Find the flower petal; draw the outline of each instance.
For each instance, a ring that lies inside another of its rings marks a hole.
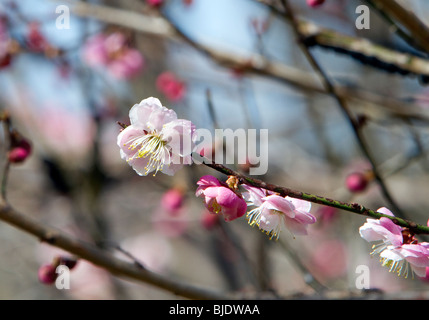
[[[294,208],[291,202],[285,198],[277,195],[271,195],[263,198],[261,199],[265,201],[262,205],[266,207],[267,209],[271,209],[279,211],[292,218],[295,216]]]
[[[266,193],[264,189],[254,187],[244,184],[241,186],[246,190],[242,194],[243,197],[249,205],[257,206],[259,207],[263,202],[262,198],[266,197]]]

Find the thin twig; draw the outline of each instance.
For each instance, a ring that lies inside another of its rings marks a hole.
[[[7,200],[7,185],[10,167],[10,162],[7,157],[5,157],[4,162],[4,166],[2,171],[0,196],[2,201],[6,202]],[[4,130],[4,135],[5,147],[4,152],[7,153],[8,151],[11,138],[11,125],[9,115],[6,113],[2,113],[0,116],[0,120],[3,124]]]
[[[271,61],[258,54],[243,54],[212,47],[193,40],[165,17],[154,17],[139,13],[107,6],[87,3],[80,1],[66,1],[73,13],[79,16],[95,19],[106,23],[128,28],[136,31],[170,40],[180,40],[206,55],[219,64],[228,67],[242,70],[243,73],[264,75],[282,81],[299,88],[323,94],[328,93],[311,74],[276,61]],[[405,103],[396,99],[351,87],[336,85],[337,95],[348,101],[357,101],[361,103],[370,103],[400,117],[408,117],[425,122],[429,121],[427,114],[421,110],[417,104]]]
[[[408,10],[404,8],[394,0],[366,0],[366,2],[378,10],[387,21],[392,24],[399,33],[398,34],[409,44],[419,50],[429,53],[429,28],[424,23],[420,21],[418,17]]]
[[[244,175],[240,173],[228,168],[223,165],[209,162],[203,162],[203,164],[217,171],[229,176],[235,176],[238,180],[239,184],[246,184],[254,187],[261,188],[278,193],[281,196],[286,196],[307,201],[314,203],[332,207],[364,216],[376,219],[384,217],[391,219],[396,224],[402,227],[408,228],[412,232],[415,234],[429,234],[429,227],[427,226],[420,225],[412,221],[398,217],[394,217],[380,213],[374,210],[365,207],[357,203],[349,203],[324,197],[291,189],[277,185],[268,183],[258,179]]]
[[[339,96],[329,78],[329,77],[314,57],[307,46],[302,40],[302,36],[299,30],[298,22],[295,18],[293,11],[287,0],[280,0],[285,9],[285,17],[291,24],[298,42],[298,44],[301,48],[307,59],[323,83],[324,87],[332,96],[337,102],[350,125],[361,150],[370,163],[371,164],[375,179],[378,183],[385,198],[387,200],[397,216],[405,219],[405,214],[399,207],[389,191],[377,168],[377,165],[369,150],[364,137],[360,129],[359,123],[350,111],[347,102],[343,97]]]

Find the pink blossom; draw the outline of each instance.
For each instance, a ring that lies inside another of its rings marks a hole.
[[[162,207],[163,208],[169,212],[173,213],[177,212],[182,208],[184,200],[184,195],[182,191],[176,188],[172,188],[163,194],[161,201],[161,205]]]
[[[165,95],[169,100],[174,101],[180,101],[184,96],[186,92],[186,88],[185,84],[181,81],[172,73],[167,71],[160,74],[157,79],[156,82],[157,89]]]
[[[244,186],[246,190],[243,195],[249,205],[255,206],[256,208],[247,213],[247,217],[249,225],[256,226],[267,233],[271,240],[274,236],[277,240],[284,225],[292,234],[302,235],[306,235],[308,225],[316,222],[316,218],[310,214],[311,204],[310,202],[289,197],[283,197],[261,189],[248,186]]]
[[[383,217],[377,220],[375,219],[367,219],[367,221],[359,230],[361,237],[369,242],[378,241],[381,242],[373,247],[372,255],[379,254],[383,266],[388,266],[390,272],[396,272],[400,275],[408,276],[410,266],[412,272],[421,277],[425,277],[426,267],[429,267],[429,243],[425,242],[419,243],[412,233],[408,229],[398,226],[389,218]],[[378,209],[379,212],[393,217],[393,213],[385,207]]]
[[[159,170],[168,175],[173,175],[185,165],[192,165],[192,158],[191,154],[194,147],[195,139],[195,127],[189,120],[177,119],[177,115],[174,111],[163,106],[159,100],[151,97],[144,100],[132,107],[129,114],[131,124],[121,131],[117,139],[117,143],[120,148],[120,152],[121,158],[127,161],[139,175],[144,176],[155,170],[154,176]]]
[[[116,32],[109,35],[98,34],[89,39],[84,46],[83,54],[83,58],[88,65],[92,67],[103,67],[107,68],[108,72],[118,79],[129,79],[137,75],[142,71],[145,62],[143,57],[139,51],[128,46],[126,37],[122,33]]]
[[[209,212],[223,215],[224,221],[231,221],[241,217],[246,213],[247,205],[243,198],[225,184],[221,183],[218,179],[209,175],[201,177],[197,184],[199,186],[196,191],[196,196],[204,198],[204,203]]]

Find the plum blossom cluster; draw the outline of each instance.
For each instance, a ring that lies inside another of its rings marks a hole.
[[[93,67],[106,68],[111,75],[118,79],[130,79],[138,75],[142,70],[145,64],[145,61],[142,55],[137,49],[133,48],[128,44],[128,40],[126,36],[118,31],[110,34],[98,34],[88,39],[83,50],[83,59],[89,66]]]
[[[254,206],[255,208],[249,211],[246,215],[249,225],[256,226],[267,234],[269,238],[278,240],[283,227],[287,228],[293,235],[306,235],[308,225],[315,223],[317,219],[310,213],[311,203],[306,201],[287,197],[283,197],[273,192],[247,185],[241,185],[246,190],[240,194],[237,188],[230,184],[221,182],[213,176],[204,176],[197,182],[198,186],[196,196],[204,199],[204,203],[206,207],[210,212],[223,215],[225,221],[231,221],[241,217],[247,212],[248,206]]]
[[[190,120],[177,119],[177,115],[174,111],[163,106],[158,99],[152,97],[143,100],[131,108],[129,115],[131,124],[123,129],[118,136],[117,143],[120,148],[121,158],[127,161],[139,175],[145,176],[151,172],[155,174],[160,171],[165,174],[172,175],[184,165],[190,165],[193,161],[191,154],[196,140],[195,127]],[[256,207],[247,214],[248,223],[252,226],[256,226],[267,233],[270,238],[279,238],[281,230],[285,227],[295,234],[300,235],[307,234],[307,226],[316,222],[316,218],[310,214],[311,204],[306,201],[281,196],[275,193],[243,184],[244,192],[240,192],[237,181],[232,177],[225,183],[210,175],[205,175],[197,183],[196,196],[202,198],[207,209],[210,213],[222,216],[225,221],[232,221],[246,215],[248,205]],[[188,141],[192,145],[186,145]]]
[[[429,243],[425,242],[419,243],[414,234],[409,229],[398,226],[389,218],[383,217],[377,220],[375,219],[367,219],[367,221],[359,230],[361,237],[369,242],[378,241],[379,243],[373,246],[372,255],[379,254],[382,265],[388,267],[390,272],[395,272],[400,276],[408,277],[410,273],[413,277],[415,273],[419,277],[426,277],[426,268],[429,267]],[[386,208],[383,207],[377,210],[380,213],[390,216],[394,216],[392,212]]]

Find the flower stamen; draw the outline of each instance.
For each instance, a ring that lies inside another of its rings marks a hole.
[[[165,163],[170,163],[170,152],[166,146],[167,142],[163,140],[162,136],[156,133],[156,131],[148,135],[145,130],[146,135],[142,136],[138,136],[131,139],[123,145],[129,144],[129,150],[138,150],[134,156],[127,160],[128,161],[135,159],[144,158],[150,156],[148,164],[145,166],[146,174],[153,169],[155,169],[154,177],[157,172],[163,169]]]

